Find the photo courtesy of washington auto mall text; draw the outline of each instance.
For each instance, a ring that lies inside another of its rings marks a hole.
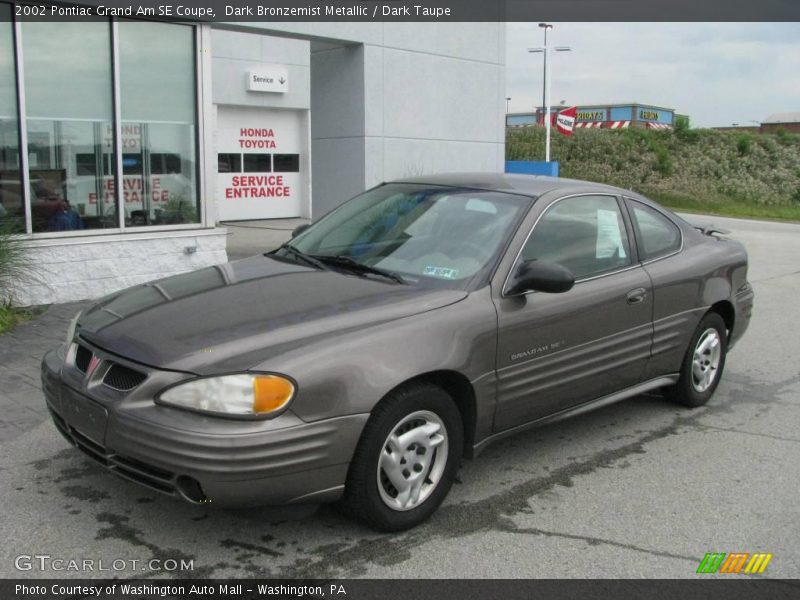
[[[50,583],[46,585],[17,583],[14,587],[15,598],[127,598],[131,599],[148,598],[207,598],[211,597],[230,598],[288,597],[295,598],[347,598],[346,584],[338,583],[327,583],[323,585],[295,585],[280,583],[271,584],[261,583],[191,583],[193,584],[146,582],[128,583],[123,581],[97,584]]]

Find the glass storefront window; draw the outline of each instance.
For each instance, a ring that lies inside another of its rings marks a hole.
[[[31,20],[19,23],[16,58],[12,5],[0,0],[0,227],[13,225],[17,231],[25,232],[26,197],[30,204],[30,230],[35,233],[58,232],[126,227],[199,223],[201,218],[198,180],[195,30],[193,26],[121,20],[114,29],[110,21],[58,22]],[[25,106],[17,106],[22,91],[17,89],[16,59],[22,60]],[[114,105],[114,46],[117,50],[119,96]],[[27,188],[22,170],[27,158]],[[120,123],[114,123],[115,108],[119,111]],[[27,140],[26,148],[20,151],[20,140]]]
[[[196,94],[194,30],[191,26],[151,22],[120,21],[118,27],[123,165],[122,180],[126,226],[162,225],[200,222],[200,213],[197,174]]]
[[[26,107],[26,122],[32,227],[34,232],[47,232],[118,227],[112,163],[106,155],[113,155],[112,61],[110,22],[50,22],[33,20],[22,22],[22,42]]]
[[[20,161],[16,79],[14,58],[15,56],[11,5],[0,3],[0,231],[25,232],[24,200],[22,191]]]

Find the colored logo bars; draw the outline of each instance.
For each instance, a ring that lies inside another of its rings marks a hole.
[[[706,553],[699,565],[696,572],[702,574],[724,573],[729,574],[758,574],[763,573],[774,555],[770,553]]]

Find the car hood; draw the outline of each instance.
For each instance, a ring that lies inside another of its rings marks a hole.
[[[345,332],[425,312],[457,302],[468,294],[461,290],[425,289],[409,285],[398,285],[383,280],[321,270],[267,256],[257,256],[133,287],[104,298],[82,313],[78,323],[78,335],[104,350],[152,367],[204,374],[244,370],[283,352]]]

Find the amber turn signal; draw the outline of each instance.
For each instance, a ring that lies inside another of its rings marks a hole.
[[[258,375],[253,377],[253,413],[258,414],[263,414],[277,411],[284,407],[292,398],[294,394],[295,388],[292,382],[285,378],[274,375]]]

